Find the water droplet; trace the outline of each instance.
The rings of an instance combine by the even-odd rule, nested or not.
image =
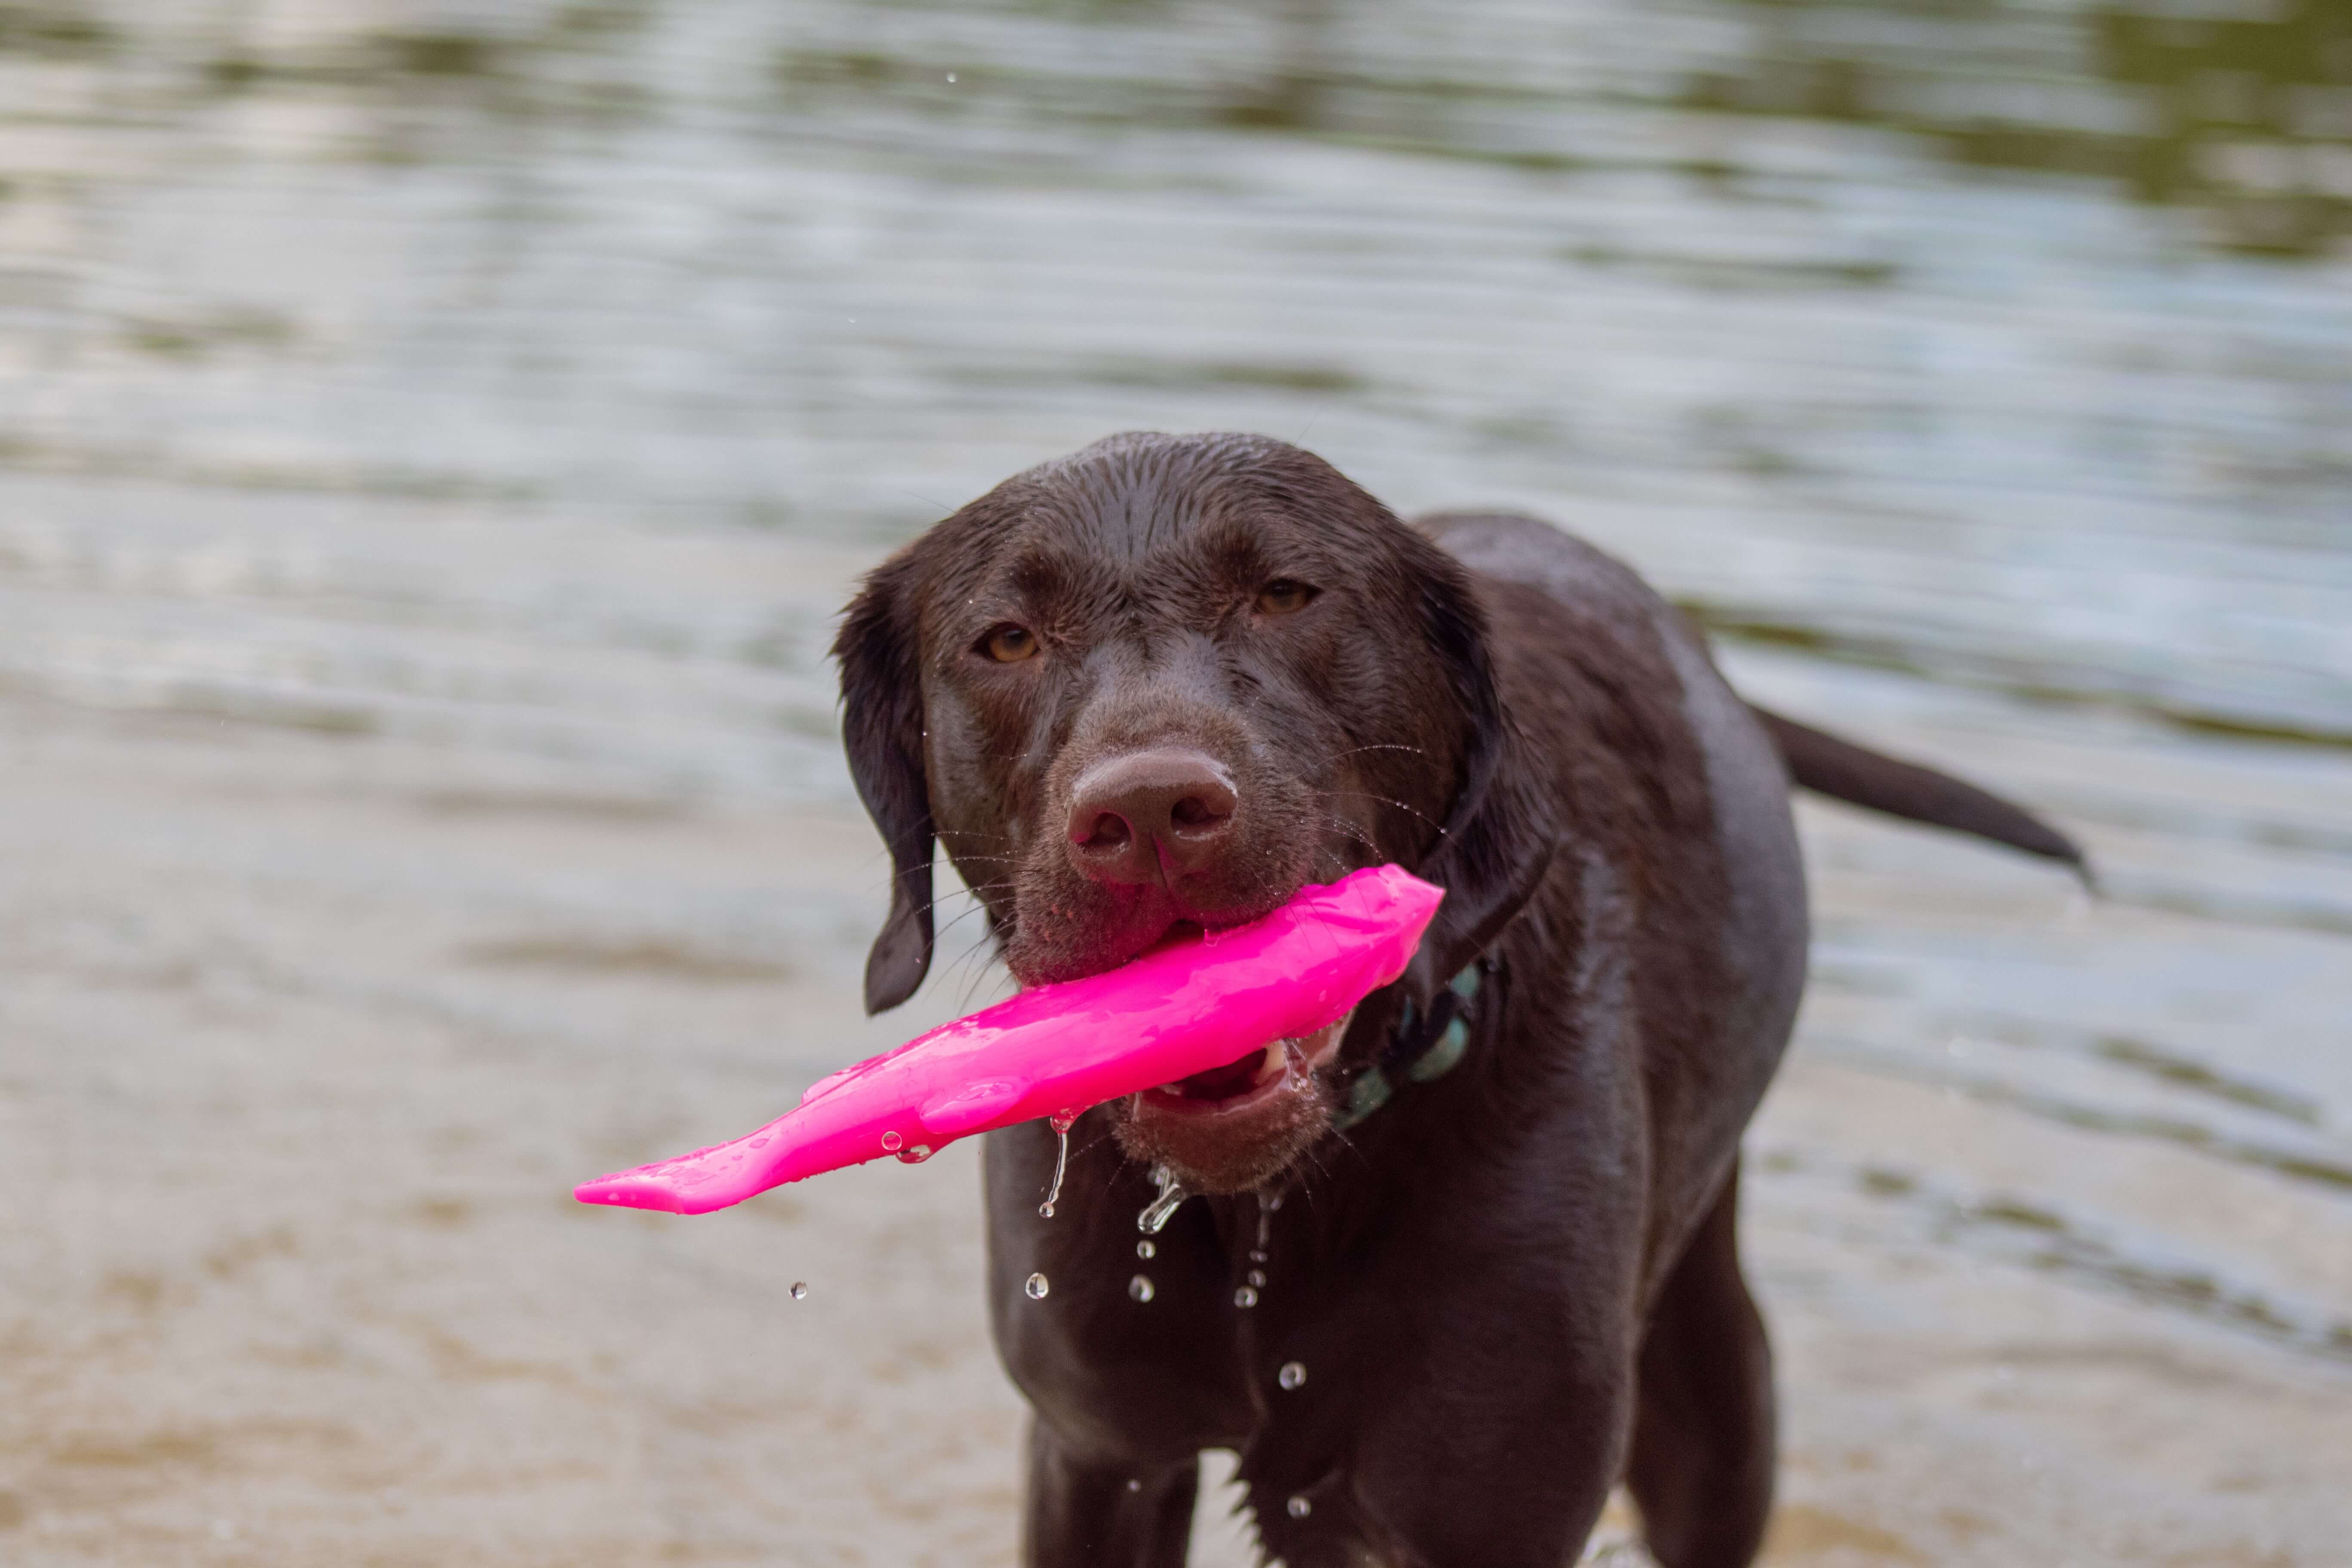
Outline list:
[[[945,79],[948,84],[955,84],[958,79],[956,73],[950,72],[945,74]]]
[[[1266,1276],[1262,1270],[1251,1269],[1246,1276],[1247,1282],[1250,1286],[1263,1288],[1266,1283]]]
[[[794,1300],[803,1300],[807,1296],[808,1287],[804,1281],[794,1281],[790,1288],[790,1295]]]
[[[1063,1184],[1069,1151],[1069,1130],[1076,1118],[1068,1113],[1057,1113],[1049,1120],[1057,1141],[1055,1163],[1048,1190],[1038,1210],[1041,1218],[1050,1219],[1055,1215],[1055,1204]]]
[[[884,1132],[881,1136],[881,1146],[887,1152],[896,1152],[903,1145],[903,1138],[899,1133],[894,1131]]]
[[[766,1136],[752,1137],[749,1142],[749,1146],[753,1149],[764,1148],[772,1139]]]
[[[1286,1506],[1287,1514],[1294,1519],[1305,1519],[1312,1513],[1312,1501],[1303,1494],[1295,1494],[1289,1498]]]
[[[1253,1248],[1249,1255],[1249,1258],[1252,1263],[1262,1265],[1267,1261],[1269,1255],[1264,1248]]]
[[[929,1158],[932,1152],[929,1145],[916,1144],[900,1152],[897,1156],[901,1162],[911,1164],[921,1163]]]
[[[1153,1299],[1155,1292],[1153,1282],[1148,1276],[1138,1274],[1131,1278],[1128,1287],[1128,1292],[1131,1299],[1140,1303],[1149,1302]]]
[[[1283,1364],[1278,1371],[1277,1381],[1280,1387],[1286,1391],[1295,1390],[1302,1386],[1307,1380],[1307,1370],[1301,1362],[1292,1361]]]
[[[1175,1210],[1187,1196],[1173,1173],[1165,1166],[1156,1166],[1151,1173],[1160,1189],[1158,1194],[1138,1215],[1138,1228],[1148,1234],[1155,1235],[1163,1229]]]
[[[1129,1478],[1125,1484],[1126,1489],[1129,1492],[1139,1492],[1141,1489],[1141,1482],[1137,1479]]]
[[[1156,1245],[1151,1239],[1146,1238],[1138,1241],[1136,1245],[1136,1254],[1139,1258],[1149,1260],[1156,1257]]]
[[[1049,1285],[1046,1276],[1041,1272],[1034,1272],[1027,1279],[1024,1286],[1026,1295],[1033,1300],[1042,1300],[1048,1294]]]
[[[1253,1308],[1258,1301],[1258,1292],[1254,1287],[1244,1285],[1236,1289],[1234,1296],[1234,1303],[1236,1308],[1244,1309]]]

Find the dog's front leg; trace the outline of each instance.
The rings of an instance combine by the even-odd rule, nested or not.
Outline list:
[[[1266,1552],[1296,1568],[1351,1568],[1372,1562],[1396,1568],[1562,1568],[1575,1560],[1623,1465],[1633,1405],[1630,1315],[1609,1307],[1631,1295],[1609,1247],[1587,1247],[1580,1278],[1575,1240],[1557,1237],[1544,1249],[1561,1261],[1557,1270],[1427,1244],[1406,1248],[1410,1269],[1395,1274],[1376,1261],[1362,1270],[1368,1289],[1325,1318],[1286,1326],[1276,1354],[1299,1356],[1303,1379],[1285,1384],[1240,1465]]]
[[[1131,1466],[1092,1462],[1078,1457],[1034,1415],[1031,1421],[1024,1562],[1031,1568],[1184,1568],[1198,1484],[1197,1460],[1142,1472]]]
[[[1251,1480],[1252,1501],[1265,1550],[1295,1568],[1564,1568],[1573,1561],[1599,1517],[1618,1468],[1629,1402],[1622,1390],[1552,1383],[1543,1410],[1496,1411],[1435,1402],[1404,1412],[1370,1431],[1351,1471],[1334,1470],[1302,1483]]]

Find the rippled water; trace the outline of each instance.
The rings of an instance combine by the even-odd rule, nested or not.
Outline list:
[[[567,759],[583,779],[656,796],[846,800],[822,651],[843,574],[1008,472],[1124,426],[1256,428],[1312,445],[1401,509],[1507,503],[1560,519],[1625,555],[1722,631],[1736,675],[1790,710],[1970,768],[2087,833],[2105,867],[2110,916],[2019,920],[2033,873],[1891,835],[1829,853],[1809,1051],[2080,1128],[2175,1145],[2352,1205],[2352,7],[2341,0],[1474,3],[498,5],[473,0],[382,18],[368,6],[0,6],[0,683],[25,696]],[[2352,1304],[2132,1221],[2084,1228],[2058,1205],[1937,1193],[1897,1170],[1864,1175],[1952,1242],[2016,1253],[2324,1356],[2352,1355]]]
[[[1401,504],[1515,500],[1568,516],[1751,635],[2041,694],[2139,704],[2188,721],[2351,740],[2352,577],[2346,546],[2352,484],[2352,9],[2294,0],[2242,21],[2062,5],[1343,5],[1332,0],[1271,14],[1243,5],[446,7],[432,31],[366,32],[361,7],[315,6],[248,26],[12,5],[0,28],[8,395],[0,444],[13,476],[72,473],[189,489],[467,500],[474,518],[536,506],[635,533],[735,528],[893,540],[1012,468],[1120,425],[1248,425],[1309,438]],[[177,596],[347,594],[365,624],[400,605],[553,635],[796,665],[791,629],[739,624],[702,603],[581,605],[463,558],[307,522],[228,540],[174,518],[94,528],[47,506],[10,525],[11,582],[176,580]],[[395,671],[365,668],[350,625],[278,650],[318,665],[305,688],[371,724]],[[144,684],[187,663],[124,646],[79,661],[78,679]],[[411,640],[403,686],[429,699],[455,680]],[[18,631],[8,661],[37,681],[55,660]]]

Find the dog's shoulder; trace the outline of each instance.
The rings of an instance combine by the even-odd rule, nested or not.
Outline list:
[[[1494,580],[1536,588],[1578,613],[1612,620],[1626,618],[1654,626],[1660,610],[1671,614],[1671,607],[1628,565],[1585,541],[1545,521],[1523,514],[1495,511],[1446,511],[1417,517],[1411,524],[1478,574]]]
[[[1685,687],[1717,683],[1706,643],[1680,613],[1627,564],[1579,537],[1534,517],[1495,510],[1430,513],[1412,524],[1467,568],[1488,612],[1498,668],[1517,667],[1513,685],[1548,687],[1564,679],[1607,687],[1619,700],[1679,712]]]

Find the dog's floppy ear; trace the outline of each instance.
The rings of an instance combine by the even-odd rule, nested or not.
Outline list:
[[[922,700],[915,631],[906,600],[912,572],[911,559],[904,552],[873,572],[845,613],[832,651],[840,669],[844,742],[856,791],[887,846],[893,865],[888,915],[869,952],[865,976],[865,1006],[869,1015],[895,1007],[914,994],[928,972],[933,953],[932,878],[934,835],[924,763]]]
[[[1425,544],[1430,559],[1419,575],[1423,631],[1446,669],[1455,707],[1467,723],[1459,790],[1444,820],[1444,830],[1416,874],[1446,889],[1446,895],[1405,977],[1409,995],[1424,1009],[1437,989],[1492,944],[1538,888],[1557,847],[1558,829],[1527,784],[1517,732],[1502,699],[1489,652],[1487,617],[1472,589],[1467,573],[1442,546]]]

